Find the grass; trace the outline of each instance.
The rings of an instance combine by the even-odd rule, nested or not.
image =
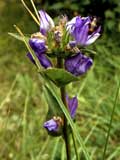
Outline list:
[[[39,159],[48,160],[52,159],[59,160],[65,160],[65,147],[62,142],[61,138],[50,138],[47,134],[45,129],[43,129],[43,125],[47,111],[47,105],[39,77],[34,67],[25,56],[27,51],[23,44],[7,35],[7,32],[14,32],[13,24],[17,24],[26,33],[32,33],[37,31],[37,28],[32,20],[20,4],[17,6],[15,2],[6,9],[6,2],[2,2],[2,8],[0,12],[2,16],[0,20],[1,24],[0,33],[1,34],[0,39],[0,90],[0,160],[39,160]],[[102,160],[107,134],[115,97],[116,91],[120,77],[120,55],[119,47],[114,43],[111,44],[113,48],[110,48],[109,35],[107,38],[104,36],[95,43],[94,47],[97,53],[94,57],[94,66],[85,76],[81,77],[81,81],[68,85],[67,89],[71,96],[78,95],[79,102],[79,106],[76,117],[76,124],[78,127],[79,132],[84,141],[85,145],[86,145],[92,160]],[[113,118],[105,159],[108,160],[120,160],[120,122],[119,124],[120,116],[120,94],[119,94]],[[79,152],[81,152],[81,149],[77,143]],[[85,159],[81,153],[81,160]],[[61,150],[57,150],[57,148],[61,148]]]

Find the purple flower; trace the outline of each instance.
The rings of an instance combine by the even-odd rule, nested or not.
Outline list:
[[[27,56],[33,64],[36,64],[35,61],[30,53],[27,53]]]
[[[96,18],[91,19],[90,17],[82,17],[78,16],[76,17],[75,17],[70,21],[66,24],[66,28],[69,33],[71,34],[74,39],[75,42],[73,43],[77,42],[75,43],[79,45],[86,46],[92,44],[100,35],[100,33],[99,33],[101,29],[101,27],[97,27],[96,22],[97,21]]]
[[[51,119],[49,120],[44,123],[44,127],[49,131],[57,131],[58,130],[58,126],[59,126],[55,120],[53,119]]]
[[[90,68],[93,63],[92,59],[84,55],[79,52],[78,54],[77,52],[77,54],[67,58],[65,61],[65,69],[69,72],[76,76],[82,75],[83,74]]]
[[[66,95],[66,99],[70,113],[70,114],[73,119],[76,113],[76,110],[78,106],[78,101],[76,96],[72,98],[70,98],[67,96]]]
[[[45,54],[39,54],[41,55],[38,54],[37,56],[40,63],[44,68],[52,67],[52,63],[51,62],[47,57]]]
[[[44,53],[46,52],[47,48],[45,44],[45,40],[36,38],[31,38],[29,41],[29,43],[31,47],[34,51],[35,52],[39,54]]]
[[[45,34],[52,29],[55,25],[54,26],[54,21],[52,19],[45,11],[41,10],[39,11],[40,17],[40,31],[43,35],[47,35]]]
[[[46,55],[42,53],[43,54],[40,54],[36,53],[36,55],[41,65],[45,68],[52,67],[52,63],[51,62],[47,57]],[[27,55],[30,60],[31,60],[33,64],[36,64],[35,61],[30,53],[27,54]]]
[[[63,125],[63,119],[61,117],[57,116],[58,117],[54,116],[53,118],[45,122],[43,126],[50,132],[53,133],[57,133],[59,135],[61,133]]]
[[[31,47],[34,51],[41,65],[45,68],[51,67],[52,65],[52,64],[48,58],[47,57],[45,53],[47,50],[47,48],[45,44],[45,40],[36,38],[31,38],[29,41],[29,43]],[[35,64],[35,62],[31,54],[29,52],[27,55],[30,60]]]

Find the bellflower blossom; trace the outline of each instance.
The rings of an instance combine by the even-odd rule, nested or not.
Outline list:
[[[47,121],[44,123],[44,126],[47,130],[52,131],[57,131],[59,127],[58,123],[56,123],[58,122],[53,119],[51,119]]]
[[[51,29],[55,27],[54,22],[52,19],[45,11],[41,10],[39,11],[40,19],[40,32],[44,35],[46,35],[47,32],[51,30]]]
[[[54,131],[55,132],[59,130],[59,129],[63,124],[63,123],[60,117],[56,118],[57,117],[53,117],[53,118],[49,120],[44,123],[44,127],[49,131]],[[72,98],[70,98],[67,96],[66,95],[66,100],[68,107],[71,117],[72,118],[76,117],[75,116],[76,110],[78,106],[78,101],[76,96]]]
[[[76,54],[70,57],[65,60],[65,69],[69,72],[76,76],[77,76],[84,74],[86,71],[87,73],[87,70],[91,67],[93,63],[92,59],[86,56],[79,52],[79,53]]]
[[[45,53],[47,50],[47,46],[45,44],[45,40],[37,38],[31,38],[29,41],[29,43],[31,47],[34,51],[41,65],[45,68],[51,67],[52,65],[52,64],[48,58],[47,57]],[[35,62],[33,58],[29,52],[27,55],[30,60],[35,64]]]
[[[76,96],[72,98],[68,97],[68,96],[67,94],[66,99],[68,106],[69,111],[72,118],[74,118],[76,113],[76,110],[78,106],[78,101]]]
[[[76,45],[79,44],[77,45],[86,46],[92,44],[100,35],[100,33],[99,33],[101,29],[101,27],[97,27],[97,23],[96,25],[97,19],[95,18],[91,19],[90,17],[83,17],[77,16],[75,17],[71,20],[72,21],[67,22],[66,27],[67,31],[70,33],[73,38],[74,38],[73,43],[76,43]]]
[[[39,54],[44,53],[46,52],[47,48],[45,44],[45,40],[36,38],[31,38],[29,41],[29,43],[31,47],[34,51],[35,52]]]
[[[37,54],[36,52],[36,55],[40,63],[45,69],[49,67],[52,67],[51,61],[47,58],[45,54]],[[30,53],[27,53],[28,58],[30,59],[33,64],[36,64],[35,61]]]
[[[52,65],[51,61],[49,60],[45,54],[47,50],[47,48],[45,38],[47,38],[42,36],[46,36],[46,33],[52,29],[53,27],[54,29],[55,24],[54,26],[54,21],[52,19],[45,11],[41,10],[39,11],[40,19],[40,33],[38,34],[43,34],[39,36],[42,38],[31,38],[29,41],[29,43],[31,47],[34,51],[41,65],[45,68],[51,67]],[[35,62],[33,58],[29,52],[27,55],[30,60],[35,64]]]

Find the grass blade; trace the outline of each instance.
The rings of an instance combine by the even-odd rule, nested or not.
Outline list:
[[[40,21],[40,18],[37,10],[33,1],[34,0],[30,0],[35,12],[37,17],[38,21]]]
[[[95,125],[94,125],[89,133],[85,139],[84,144],[86,144],[88,140],[96,128],[97,125],[99,121],[97,121]],[[78,154],[80,154],[82,149],[81,150],[81,146],[78,150]],[[75,156],[74,155],[73,160],[75,160]]]
[[[53,151],[52,155],[51,160],[55,160],[55,158],[57,151],[59,143],[59,141],[61,137],[56,139]]]
[[[40,152],[36,158],[36,160],[40,160],[41,156],[42,158],[43,153],[47,147],[49,143],[50,137],[49,135],[47,138],[47,139],[41,148]]]
[[[23,116],[23,133],[22,146],[23,156],[25,156],[26,152],[26,146],[27,142],[26,144],[27,130],[27,114],[29,99],[29,93],[27,93],[25,101],[24,109]]]
[[[14,26],[15,28],[22,38],[24,43],[25,43],[26,46],[29,52],[32,56],[36,63],[36,65],[38,68],[39,70],[41,68],[37,58],[34,54],[34,53],[30,47],[27,41],[26,40],[25,36],[24,35],[20,29],[15,25]]]
[[[108,130],[107,135],[106,141],[103,154],[103,160],[105,160],[106,152],[109,138],[110,134],[110,132],[112,125],[113,118],[116,106],[117,102],[117,97],[118,99],[120,85],[120,80],[119,83],[115,97],[114,104],[113,103],[113,108],[110,121]]]
[[[65,144],[63,143],[61,151],[61,160],[65,160]]]
[[[16,33],[14,33],[8,32],[8,34],[18,40],[23,41],[23,37],[19,35]],[[25,36],[26,41],[30,40],[28,39],[30,38]]]
[[[40,26],[40,23],[34,15],[27,6],[24,1],[25,0],[21,0],[22,3],[25,8],[29,13],[35,22]]]
[[[109,160],[114,160],[112,159],[116,157],[117,159],[117,155],[118,157],[120,152],[120,147],[118,147],[114,149],[116,150],[106,159]]]

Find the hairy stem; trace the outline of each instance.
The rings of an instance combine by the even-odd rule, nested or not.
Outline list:
[[[67,120],[65,116],[64,117],[64,124],[63,131],[65,144],[66,148],[67,160],[70,160],[71,159],[70,146],[69,135],[68,131]],[[66,98],[66,94],[65,87],[61,87],[60,90],[61,94],[61,98],[65,106],[67,107]],[[63,65],[62,58],[57,58],[57,67],[59,68],[63,68]]]

